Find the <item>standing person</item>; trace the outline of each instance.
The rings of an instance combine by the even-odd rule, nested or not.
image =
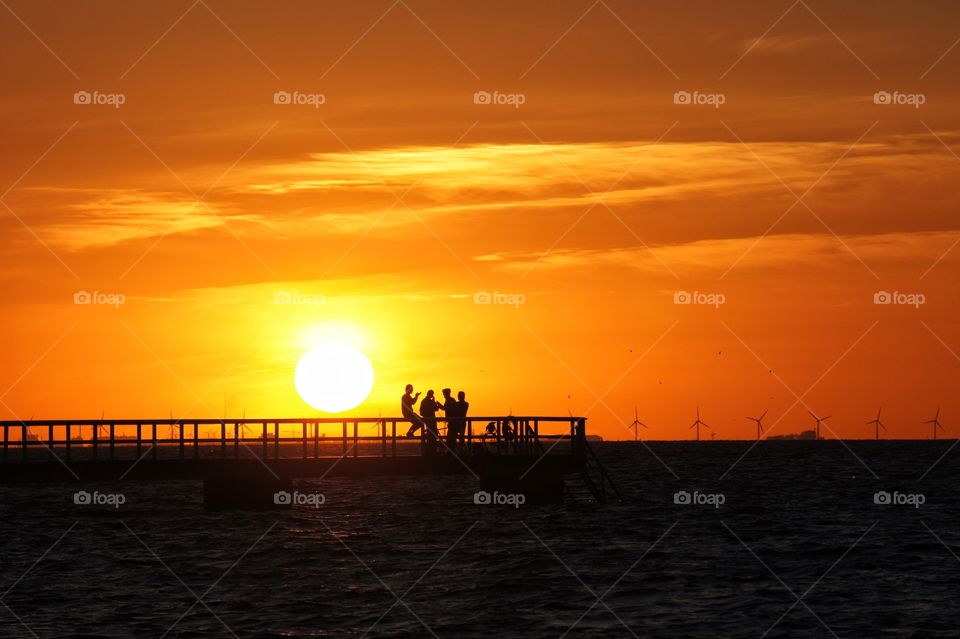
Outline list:
[[[440,406],[435,399],[434,391],[432,389],[427,391],[425,398],[421,401],[419,411],[428,436],[428,452],[432,452],[437,442],[438,436],[436,413]]]
[[[451,430],[454,426],[452,419],[455,417],[456,411],[456,400],[452,397],[450,388],[442,388],[443,399],[443,403],[438,403],[439,409],[445,411],[445,417],[447,437],[447,441],[449,441]]]
[[[466,418],[469,410],[469,404],[466,400],[465,392],[461,390],[458,394],[457,410],[458,420],[457,435],[460,439],[462,441],[467,428],[467,422]]]
[[[405,393],[401,399],[401,410],[403,418],[409,421],[411,425],[406,435],[408,437],[412,437],[416,431],[424,427],[424,422],[416,413],[414,409],[417,399],[420,395],[420,391],[413,395],[413,384],[407,384],[405,388]]]
[[[465,400],[465,393],[460,391],[456,400],[451,397],[445,406],[448,406],[446,412],[448,419],[447,446],[452,450],[463,437],[466,427],[466,416],[469,405]]]

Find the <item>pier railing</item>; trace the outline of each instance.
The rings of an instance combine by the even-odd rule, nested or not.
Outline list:
[[[401,417],[351,417],[342,418],[124,419],[0,421],[2,432],[2,463],[49,461],[56,457],[62,460],[173,459],[236,459],[254,457],[262,459],[309,459],[331,457],[381,457],[430,454],[448,449],[446,430],[450,420],[437,417],[439,437],[424,429],[411,438],[405,437],[411,422]],[[464,455],[504,454],[579,454],[586,448],[585,418],[545,416],[480,416],[463,418],[463,432],[452,445],[453,452]]]

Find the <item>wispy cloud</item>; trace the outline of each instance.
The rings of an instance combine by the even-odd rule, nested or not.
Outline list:
[[[759,248],[753,251],[755,238],[732,238],[703,240],[651,247],[558,249],[548,253],[522,252],[499,253],[477,256],[476,260],[491,263],[494,267],[509,271],[524,272],[536,261],[539,269],[570,270],[604,270],[612,267],[663,274],[662,260],[682,274],[721,273],[743,255],[750,252],[742,267],[764,269],[797,265],[835,267],[839,262],[850,262],[850,253],[829,234],[783,234],[764,238]],[[880,260],[910,262],[916,264],[926,264],[953,242],[956,234],[944,232],[921,232],[855,236],[844,240],[865,261]]]
[[[833,36],[828,33],[821,33],[817,34],[796,34],[768,35],[762,38],[752,38],[743,42],[741,47],[743,51],[751,50],[753,54],[764,53],[776,53],[793,54],[808,50],[818,50],[835,43]]]
[[[801,194],[848,151],[849,142],[749,142],[749,149],[735,140],[652,144],[644,142],[612,143],[487,144],[461,147],[411,147],[314,154],[299,162],[260,165],[235,174],[225,186],[235,197],[256,196],[268,199],[272,212],[288,211],[303,233],[355,233],[379,219],[379,227],[419,224],[403,210],[409,205],[422,219],[467,214],[488,216],[537,210],[583,209],[602,203],[623,208],[646,204],[689,205],[691,213],[703,211],[704,200],[723,205],[738,201],[748,212],[765,198],[790,196],[780,181]],[[942,150],[930,136],[915,135],[864,141],[835,167],[815,195],[857,190],[866,182],[887,174],[893,164],[917,172],[917,188],[925,188],[944,175]],[[388,209],[397,211],[395,215],[381,216]],[[283,223],[276,215],[270,220]]]
[[[422,221],[457,216],[466,224],[525,213],[556,213],[606,207],[653,216],[649,225],[653,232],[664,226],[665,215],[697,217],[703,235],[673,238],[669,242],[700,239],[707,235],[754,236],[764,229],[762,220],[781,214],[792,198],[784,185],[801,194],[847,151],[848,142],[749,142],[749,148],[734,140],[695,142],[615,142],[471,145],[460,147],[419,146],[310,154],[300,161],[248,163],[227,176],[207,203],[199,204],[179,193],[126,189],[46,189],[46,235],[54,243],[72,248],[113,245],[128,241],[216,228],[225,219],[239,235],[270,227],[272,238],[336,238],[373,228],[421,227]],[[942,147],[932,136],[915,135],[864,141],[835,167],[810,198],[845,198],[854,191],[867,200],[877,195],[862,191],[864,183],[881,190],[892,166],[915,175],[900,191],[935,193],[952,186]],[[738,213],[722,234],[709,230],[720,210]],[[884,217],[882,201],[872,223]],[[527,235],[539,247],[544,238]],[[686,227],[673,225],[673,236]],[[954,139],[947,132],[940,139]]]
[[[45,235],[51,243],[73,250],[114,245],[129,241],[166,235],[186,233],[221,226],[221,218],[235,220],[253,218],[233,212],[223,205],[197,202],[193,199],[176,194],[125,189],[33,189],[55,194],[56,200],[71,199],[52,211],[45,225]]]

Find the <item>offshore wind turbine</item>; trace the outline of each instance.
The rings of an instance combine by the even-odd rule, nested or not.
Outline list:
[[[648,428],[643,422],[639,421],[637,408],[635,405],[635,418],[631,424],[627,427],[633,429],[635,434],[635,441],[639,441],[638,431],[638,427]]]
[[[821,439],[820,432],[820,424],[830,418],[832,416],[828,415],[823,417],[819,417],[812,412],[808,410],[808,412],[814,419],[816,423],[816,428],[815,432],[817,441]]]
[[[880,406],[876,418],[865,423],[868,425],[872,424],[875,425],[875,439],[878,440],[880,439],[879,432],[881,428],[886,432],[887,430],[882,422],[880,418],[882,409]]]
[[[697,406],[696,411],[696,419],[694,423],[688,429],[692,429],[696,426],[696,441],[700,442],[700,427],[701,425],[709,429],[710,429],[709,425],[701,420],[699,410],[699,406]]]
[[[768,408],[758,417],[753,417],[747,416],[746,419],[756,422],[757,426],[757,441],[761,440],[762,428],[762,421],[768,411]]]
[[[168,440],[174,440],[175,425],[171,423],[168,428]],[[172,409],[169,409],[168,408],[171,422],[174,420]]]
[[[104,427],[102,423],[105,417],[105,410],[102,410],[101,416],[99,421],[96,427],[96,435],[97,439],[101,439],[103,435],[102,427]]]
[[[939,421],[940,408],[938,406],[935,414],[934,419],[923,422],[925,424],[933,424],[932,437],[935,441],[937,438],[937,429],[945,430]]]

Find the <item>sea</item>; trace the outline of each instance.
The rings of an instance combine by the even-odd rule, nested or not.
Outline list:
[[[0,638],[184,638],[449,637],[453,638],[742,637],[960,637],[960,450],[955,441],[830,441],[766,442],[605,442],[592,444],[623,497],[596,504],[571,478],[570,495],[563,504],[535,505],[516,495],[478,495],[478,484],[470,475],[299,481],[290,511],[206,512],[199,482],[67,484],[0,487]]]

